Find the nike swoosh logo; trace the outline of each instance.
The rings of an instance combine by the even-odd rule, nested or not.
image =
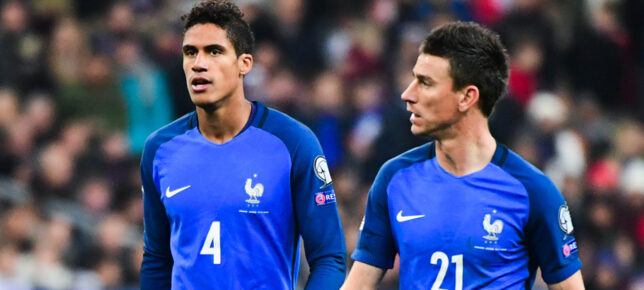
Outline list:
[[[189,185],[178,189],[176,189],[171,191],[169,187],[167,187],[166,193],[166,197],[169,198],[191,187]]]
[[[426,215],[417,215],[403,216],[402,214],[402,210],[397,214],[396,219],[399,222],[403,222],[407,221],[424,217]]]

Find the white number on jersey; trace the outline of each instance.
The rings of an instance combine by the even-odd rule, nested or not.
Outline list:
[[[200,254],[205,255],[213,255],[213,264],[221,264],[221,256],[220,233],[220,221],[214,221],[211,225],[206,238],[202,247]]]
[[[431,263],[435,265],[440,261],[440,267],[439,272],[432,286],[431,290],[444,290],[446,289],[440,288],[442,284],[448,269],[448,264],[449,262],[448,257],[444,252],[438,251],[433,253],[431,257]],[[463,284],[463,255],[455,255],[451,257],[451,262],[456,264],[455,279],[455,290],[462,290]]]

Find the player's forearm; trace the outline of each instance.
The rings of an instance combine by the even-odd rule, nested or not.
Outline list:
[[[345,257],[343,253],[337,253],[339,254],[325,256],[315,260],[310,263],[310,273],[305,290],[322,289],[338,289],[342,284],[346,276],[346,272]]]
[[[140,274],[141,282],[141,289],[170,289],[171,285],[171,277],[173,262],[170,247],[170,228],[165,209],[148,171],[142,166],[142,175],[141,176],[144,189],[143,194],[144,224],[144,251]]]
[[[343,285],[341,289],[344,290],[367,290],[376,289],[376,287],[381,280],[386,270],[380,268],[357,261],[355,261],[347,279]]]
[[[585,289],[583,282],[583,279],[580,271],[577,271],[576,273],[564,280],[558,283],[551,284],[547,285],[550,290],[581,290]]]

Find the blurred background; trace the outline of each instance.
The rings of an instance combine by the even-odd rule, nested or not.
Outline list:
[[[566,197],[573,216],[586,285],[590,289],[644,289],[644,2],[636,0],[323,0],[238,0],[257,38],[254,68],[244,81],[247,97],[286,112],[311,127],[320,140],[330,165],[349,252],[354,250],[370,184],[384,161],[426,141],[413,137],[400,94],[410,82],[419,44],[433,27],[452,20],[474,20],[497,31],[510,52],[511,70],[508,95],[499,102],[490,121],[494,136],[549,175]],[[192,109],[181,65],[182,26],[179,19],[196,1],[163,0],[95,1],[71,0],[0,0],[0,289],[137,289],[142,252],[142,207],[138,163],[146,136]],[[397,289],[397,269],[387,273],[381,289]]]

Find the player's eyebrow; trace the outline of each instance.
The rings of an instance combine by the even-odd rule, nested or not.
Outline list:
[[[189,50],[196,50],[196,47],[192,45],[187,44],[182,46],[182,50],[184,53]]]
[[[227,49],[223,46],[218,44],[210,44],[212,45],[208,45],[203,48],[207,51],[217,50],[218,51],[222,52],[226,50]]]
[[[211,45],[206,45],[204,48],[205,51],[210,51],[215,50],[223,52],[227,49],[223,46],[219,44],[209,44]],[[197,47],[193,45],[189,44],[186,44],[182,46],[182,51],[193,50],[197,50]]]

